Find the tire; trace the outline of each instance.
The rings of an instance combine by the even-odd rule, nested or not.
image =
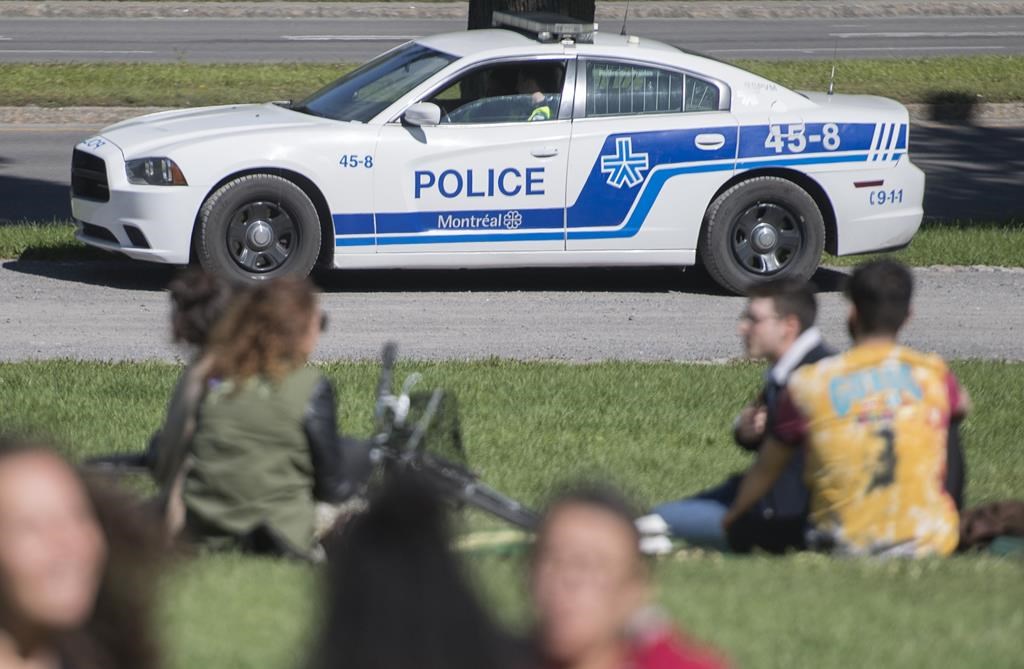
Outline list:
[[[256,282],[286,275],[308,276],[321,253],[321,227],[315,207],[305,192],[289,180],[271,174],[254,174],[233,179],[210,195],[200,210],[196,240],[196,255],[203,268],[235,281]]]
[[[728,291],[744,295],[752,285],[779,278],[809,279],[818,267],[824,247],[825,234],[823,217],[813,198],[795,183],[782,178],[765,176],[743,181],[730,188],[713,201],[707,212],[699,243],[701,261],[714,281]]]

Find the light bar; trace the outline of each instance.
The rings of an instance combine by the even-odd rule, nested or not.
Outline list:
[[[552,13],[538,12],[515,13],[496,11],[492,13],[492,24],[496,27],[502,27],[515,29],[535,35],[540,42],[552,42],[564,39],[571,39],[578,43],[593,43],[595,33],[598,29],[598,24],[583,22],[577,19]]]

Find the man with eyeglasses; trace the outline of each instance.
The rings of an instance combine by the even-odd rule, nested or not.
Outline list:
[[[775,553],[803,548],[808,508],[808,491],[803,482],[803,456],[796,454],[770,491],[726,531],[722,529],[722,519],[735,500],[743,474],[735,474],[721,484],[690,497],[661,505],[636,522],[643,535],[642,546],[648,553],[666,552],[672,548],[669,535],[695,545],[724,551],[749,552],[755,547]],[[756,398],[742,409],[734,424],[734,439],[741,448],[755,453],[760,449],[773,419],[779,395],[794,369],[832,355],[814,324],[817,311],[815,296],[809,283],[789,279],[780,279],[757,285],[749,291],[747,305],[740,318],[738,328],[747,356],[753,359],[765,359],[771,364],[764,377],[764,386]]]

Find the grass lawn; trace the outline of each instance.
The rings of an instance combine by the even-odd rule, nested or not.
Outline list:
[[[303,98],[352,68],[353,64],[280,63],[276,64],[198,64],[181,62],[177,63],[54,63],[6,64],[0,71],[0,90],[4,90],[4,105],[69,106],[73,105],[192,106]],[[836,73],[836,92],[877,94],[908,102],[929,102],[936,96],[955,101],[1003,102],[1024,100],[1024,56],[985,55],[907,59],[853,59],[843,61]],[[784,61],[734,60],[735,64],[791,88],[826,91],[831,67],[820,61]]]
[[[1024,635],[1024,563],[976,555],[915,563],[833,559],[810,555],[786,559],[688,555],[661,560],[656,567],[661,600],[687,630],[725,649],[743,667],[946,666],[1014,667],[1020,664],[1020,640]],[[729,442],[729,425],[737,407],[757,390],[760,367],[742,362],[731,365],[611,363],[579,365],[490,361],[467,363],[401,363],[398,374],[419,370],[428,384],[444,386],[458,394],[469,458],[489,483],[532,504],[540,504],[561,481],[599,476],[616,481],[645,506],[701,488],[744,466],[747,458]],[[317,621],[317,571],[305,566],[220,554],[181,565],[167,581],[164,615],[172,667],[222,666],[267,669],[298,666],[306,637]],[[69,446],[72,456],[139,449],[157,423],[179,368],[164,364],[49,361],[0,364],[0,425],[7,429],[46,429]],[[969,465],[969,504],[1023,495],[1024,455],[1018,436],[1024,432],[1024,364],[966,361],[953,367],[974,398],[975,411],[963,430]],[[521,629],[526,625],[521,558],[475,554],[467,560],[487,597],[505,621]],[[342,424],[352,433],[367,434],[377,366],[367,362],[324,365],[339,392]]]
[[[926,222],[909,247],[898,252],[887,255],[913,266],[944,265],[984,265],[1010,267],[1024,266],[1024,221],[1012,220],[1005,222],[972,222],[948,221]],[[51,223],[29,223],[0,226],[0,258],[15,258],[48,260],[110,259],[114,256],[79,243],[73,237],[73,225],[60,221]],[[834,257],[826,255],[822,262],[826,265],[852,266],[865,261],[869,256]]]

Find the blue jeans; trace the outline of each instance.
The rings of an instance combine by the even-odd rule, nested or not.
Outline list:
[[[653,513],[660,515],[670,527],[672,535],[683,539],[693,545],[725,552],[729,550],[729,543],[725,532],[722,527],[722,520],[728,509],[727,505],[711,499],[688,498],[663,504],[653,509]]]
[[[733,524],[727,534],[721,527],[721,521],[737,495],[742,476],[733,476],[720,485],[701,492],[695,496],[663,504],[651,511],[661,516],[669,526],[673,535],[697,546],[724,551],[748,552],[756,547],[772,553],[783,553],[789,550],[804,548],[807,525],[808,493],[801,479],[802,457],[798,463],[791,463],[770,493],[752,509]]]

